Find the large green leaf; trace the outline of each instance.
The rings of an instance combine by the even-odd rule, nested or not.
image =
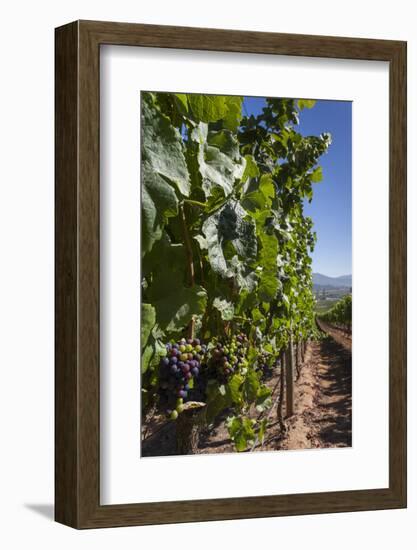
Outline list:
[[[246,164],[244,172],[242,178],[243,181],[246,181],[249,177],[251,178],[256,177],[258,176],[260,172],[257,164],[253,156],[251,155],[245,155]]]
[[[256,399],[259,387],[259,380],[257,375],[255,371],[251,369],[249,369],[244,381],[243,388],[244,393],[245,401],[249,403],[253,402]]]
[[[278,241],[275,235],[259,231],[259,238],[262,246],[260,251],[259,264],[262,268],[260,276],[260,281],[258,291],[259,296],[262,301],[269,302],[275,298],[279,286],[279,282],[277,272]]]
[[[232,160],[240,162],[241,158],[239,147],[239,143],[237,139],[235,134],[228,130],[221,130],[214,132],[209,132],[207,136],[207,141],[208,145],[214,146],[220,149],[220,151],[230,157]]]
[[[142,218],[141,222],[142,232],[142,255],[151,250],[154,243],[162,237],[163,229],[169,217],[176,216],[178,212],[178,201],[173,187],[158,174],[153,169],[149,162],[145,161],[142,165]]]
[[[155,304],[158,314],[158,318],[167,332],[177,332],[182,330],[191,320],[194,315],[200,315],[204,313],[207,302],[207,293],[201,286],[196,286],[191,288],[183,288],[171,295],[169,300],[165,300],[161,303],[156,302]]]
[[[145,348],[142,354],[141,363],[141,372],[143,373],[147,372],[148,369],[151,361],[154,355],[154,350],[153,346],[150,344],[145,347]]]
[[[152,329],[154,327],[156,320],[156,316],[154,307],[150,304],[146,303],[142,303],[141,312],[141,348],[143,349],[147,342]]]
[[[228,381],[226,386],[227,394],[230,398],[231,402],[239,406],[242,402],[242,393],[241,389],[244,379],[240,374],[234,374]]]
[[[169,118],[163,114],[154,104],[151,96],[145,95],[142,104],[142,162],[147,162],[153,171],[169,181],[176,186],[183,195],[189,196],[190,190],[190,185],[188,171],[184,153],[184,149],[181,136],[177,128],[172,125]]]
[[[194,119],[200,121],[208,123],[209,122],[214,122],[225,117],[228,111],[228,107],[226,101],[226,96],[197,94],[188,94],[187,97],[189,106],[192,112]]]
[[[172,275],[168,272],[156,278],[155,282],[152,287],[153,302],[156,312],[156,319],[159,326],[166,332],[178,332],[184,329],[195,315],[200,315],[204,313],[207,302],[207,294],[204,288],[200,286],[186,287],[179,282],[172,280]]]
[[[224,124],[226,128],[235,132],[238,128],[240,124],[242,117],[242,110],[243,96],[226,96],[225,102],[228,109],[227,113],[224,118]]]
[[[198,145],[198,161],[199,169],[202,179],[202,187],[207,199],[212,195],[214,186],[222,189],[224,196],[230,195],[233,189],[236,180],[241,178],[245,167],[245,163],[244,159],[237,155],[235,149],[231,157],[223,152],[218,146],[208,144],[208,127],[206,123],[201,123],[191,132],[191,137]],[[222,146],[232,146],[232,142],[226,143],[226,133],[221,133],[219,137]],[[212,134],[210,138],[213,143],[216,139]],[[229,149],[228,153],[232,152]]]
[[[185,248],[183,244],[172,244],[167,234],[165,232],[163,237],[155,246],[151,253],[145,257],[146,263],[152,267],[153,276],[146,290],[147,299],[151,302],[155,309],[156,315],[156,322],[162,331],[171,332],[178,332],[186,326],[194,315],[201,315],[205,310],[207,299],[206,291],[200,286],[189,287],[185,285],[188,280],[188,274]]]
[[[257,254],[257,243],[255,225],[254,221],[250,219],[246,219],[246,211],[241,207],[239,203],[233,201],[226,204],[204,222],[202,229],[207,241],[208,255],[212,269],[224,277],[228,277],[233,276],[234,269],[237,265],[228,264],[225,255],[225,246],[231,243],[238,256],[247,262],[255,259]]]
[[[224,127],[234,132],[238,129],[242,116],[242,108],[243,96],[237,96],[206,95],[202,94],[188,94],[187,98],[189,110],[189,114],[196,122],[216,122],[222,119]]]

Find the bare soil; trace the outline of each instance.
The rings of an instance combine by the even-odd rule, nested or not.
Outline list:
[[[320,322],[319,326],[323,333],[322,340],[308,343],[303,362],[299,368],[294,386],[294,416],[285,419],[285,429],[281,430],[277,413],[277,401],[280,385],[280,373],[275,373],[266,383],[271,388],[274,405],[266,414],[268,418],[268,426],[263,444],[257,442],[251,450],[260,451],[307,449],[331,447],[350,447],[352,440],[352,393],[351,360],[351,336],[338,329]],[[164,418],[153,414],[149,421],[145,420],[142,432],[142,456],[163,456],[176,454],[176,429],[175,422],[166,422]],[[234,448],[224,424],[224,420],[230,412],[225,411],[212,428],[201,433],[197,453],[225,453],[234,452]],[[256,418],[260,415],[253,410],[252,416]],[[283,409],[285,414],[285,399]]]

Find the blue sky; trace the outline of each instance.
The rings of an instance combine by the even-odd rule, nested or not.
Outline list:
[[[295,128],[303,135],[318,135],[323,132],[330,132],[332,136],[332,144],[326,154],[322,156],[319,162],[323,170],[323,180],[319,183],[314,185],[314,193],[312,203],[305,202],[305,214],[312,217],[317,235],[317,242],[313,255],[313,271],[330,276],[338,276],[352,273],[352,242],[351,238],[352,228],[351,187],[352,171],[351,166],[352,144],[352,102],[318,100],[312,109],[303,109],[300,114],[300,124]],[[243,114],[259,114],[265,104],[264,98],[245,97]]]

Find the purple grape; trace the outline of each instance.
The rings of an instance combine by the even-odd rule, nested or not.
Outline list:
[[[191,372],[194,376],[198,376],[199,374],[199,369],[196,367],[194,367],[191,371]]]
[[[174,356],[170,358],[171,365],[172,364],[176,364],[178,361],[177,357]]]
[[[167,357],[163,357],[161,361],[164,366],[168,366],[170,361],[169,362],[169,358]]]
[[[174,364],[173,363],[170,367],[170,371],[174,374],[177,373],[178,369],[176,365]]]

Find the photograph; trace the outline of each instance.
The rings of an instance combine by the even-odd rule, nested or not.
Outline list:
[[[352,433],[352,101],[216,95],[143,91],[138,96],[141,108],[141,259],[141,457],[195,454],[314,449],[352,446]]]

